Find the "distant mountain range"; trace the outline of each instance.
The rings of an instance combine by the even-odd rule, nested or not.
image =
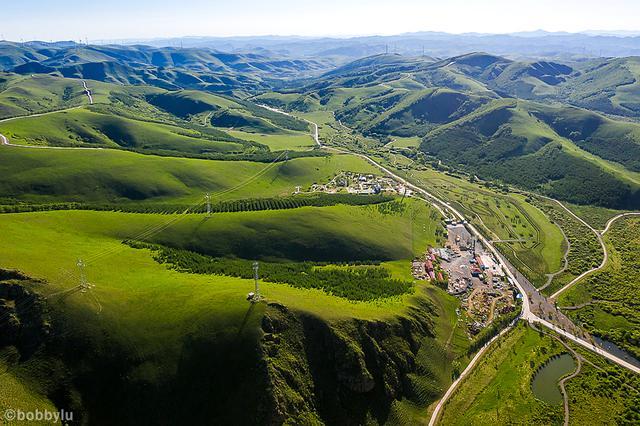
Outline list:
[[[536,58],[573,59],[585,57],[616,57],[640,55],[640,31],[589,31],[582,33],[550,32],[539,30],[507,34],[481,34],[477,33],[453,34],[438,32],[421,32],[387,36],[365,36],[346,38],[326,37],[274,36],[224,37],[188,37],[117,41],[124,44],[133,44],[142,43],[157,47],[187,47],[210,48],[221,51],[241,53],[262,51],[266,54],[275,54],[298,57],[309,57],[356,58],[383,53],[398,53],[408,55],[417,55],[424,54],[434,57],[450,57],[474,51],[481,51],[513,58]]]
[[[287,80],[316,76],[335,67],[334,62],[327,59],[296,58],[272,54],[268,56],[258,53],[226,53],[207,48],[192,48],[158,47],[135,45],[87,45],[70,42],[49,43],[36,41],[24,43],[0,42],[0,71],[22,74],[49,74],[72,78],[82,78],[113,83],[138,85],[143,84],[174,90],[187,88],[238,95],[266,90],[284,84]]]

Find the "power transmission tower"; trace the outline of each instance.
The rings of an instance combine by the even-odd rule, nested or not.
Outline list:
[[[86,293],[85,292],[93,287],[87,280],[85,271],[85,267],[86,265],[82,259],[78,259],[77,263],[76,267],[77,266],[79,270],[80,278],[79,288],[82,293]]]
[[[211,197],[209,193],[206,193],[205,197],[206,201],[207,215],[210,216],[211,216]]]
[[[253,300],[255,301],[259,301],[260,297],[259,283],[258,280],[259,276],[258,275],[259,267],[259,263],[256,261],[254,261],[253,264],[254,277],[254,281],[255,287]]]
[[[288,162],[289,160],[289,155],[288,151],[289,150],[285,151],[285,162]]]

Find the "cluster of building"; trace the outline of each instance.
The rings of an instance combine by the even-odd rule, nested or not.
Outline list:
[[[470,334],[476,334],[498,316],[514,309],[515,301],[513,297],[513,292],[500,263],[469,232],[464,223],[457,223],[449,221],[446,228],[448,241],[445,248],[436,251],[442,261],[441,265],[448,277],[448,292],[460,298],[462,311]]]
[[[412,274],[415,279],[426,280],[432,280],[445,281],[441,270],[436,270],[437,263],[438,259],[436,255],[438,249],[434,249],[430,246],[427,253],[423,257],[415,258],[412,263]]]
[[[354,194],[371,195],[386,193],[403,194],[401,195],[411,196],[413,192],[402,184],[397,182],[390,178],[376,175],[344,171],[335,176],[332,180],[324,184],[319,184],[315,183],[310,187],[310,192],[324,192],[329,193],[346,192]],[[302,192],[297,187],[296,192]]]

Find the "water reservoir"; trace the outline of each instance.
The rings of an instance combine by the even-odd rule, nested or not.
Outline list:
[[[532,382],[532,390],[536,398],[552,405],[560,404],[563,400],[558,383],[561,378],[575,370],[576,364],[572,356],[567,353],[565,353],[552,358],[536,372]]]

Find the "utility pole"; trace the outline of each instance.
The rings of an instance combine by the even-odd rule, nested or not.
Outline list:
[[[211,197],[209,193],[206,193],[205,196],[206,201],[207,215],[210,216],[211,216]]]

